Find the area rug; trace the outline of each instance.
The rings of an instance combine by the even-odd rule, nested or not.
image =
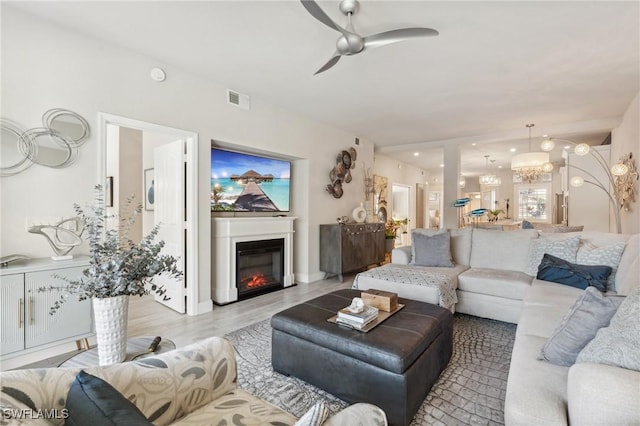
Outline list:
[[[503,412],[507,378],[516,325],[459,314],[454,315],[454,350],[449,364],[429,393],[410,425],[497,425],[504,424]],[[239,386],[257,396],[266,400],[298,417],[305,413],[316,401],[325,400],[332,414],[350,405],[328,393],[293,377],[287,377],[273,371],[271,364],[271,328],[268,319],[233,332],[224,336],[232,342],[237,354]]]

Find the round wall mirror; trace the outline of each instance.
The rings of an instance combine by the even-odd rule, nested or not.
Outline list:
[[[36,156],[33,160],[33,162],[43,166],[55,168],[65,167],[72,163],[74,156],[74,151],[69,140],[62,134],[52,129],[46,128],[35,128],[27,131],[26,134],[34,140],[38,147]]]
[[[44,127],[51,129],[65,136],[68,143],[73,147],[79,146],[88,138],[90,133],[87,121],[82,117],[76,113],[65,109],[55,108],[57,109],[51,109],[45,112],[42,119]]]
[[[37,155],[37,148],[32,139],[25,135],[24,131],[17,124],[5,119],[0,119],[0,129],[1,133],[0,146],[0,176],[8,176],[19,173],[32,165],[31,159]]]

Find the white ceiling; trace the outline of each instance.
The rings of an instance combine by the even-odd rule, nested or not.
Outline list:
[[[315,20],[298,1],[231,1],[56,2],[2,2],[66,27],[124,47],[222,83],[235,90],[345,130],[375,143],[377,151],[425,169],[438,168],[438,147],[446,143],[463,142],[462,170],[468,174],[483,170],[487,153],[508,167],[509,147],[517,146],[520,153],[528,147],[526,123],[535,123],[533,135],[537,144],[544,134],[599,143],[614,126],[640,88],[640,2],[582,1],[362,1],[359,13],[352,18],[356,31],[363,35],[404,27],[427,27],[439,30],[439,37],[412,40],[379,48],[344,58],[325,74],[312,74],[332,56],[339,33]],[[321,8],[338,23],[344,24],[346,18],[338,11],[338,1],[320,1]]]

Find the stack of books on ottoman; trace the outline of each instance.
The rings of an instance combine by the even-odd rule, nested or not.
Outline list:
[[[361,307],[361,310],[352,308],[353,304],[351,306],[341,309],[337,314],[336,323],[348,326],[355,329],[360,330],[367,325],[377,319],[379,310],[375,307],[365,305]]]

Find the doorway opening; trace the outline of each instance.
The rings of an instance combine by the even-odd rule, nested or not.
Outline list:
[[[197,187],[198,165],[197,159],[198,137],[197,133],[104,113],[99,113],[98,121],[100,136],[99,140],[101,159],[98,172],[100,182],[105,182],[109,176],[114,186],[114,213],[118,213],[116,206],[120,200],[136,193],[144,208],[139,236],[147,235],[156,223],[162,222],[157,240],[164,240],[167,253],[178,257],[184,274],[181,281],[173,281],[166,284],[169,301],[156,300],[181,313],[195,315],[212,309],[212,303],[209,309],[198,304],[198,218]],[[157,173],[165,175],[168,171],[180,177],[180,181],[169,190],[159,189]],[[111,152],[118,146],[118,153]],[[168,147],[173,150],[166,154]]]

